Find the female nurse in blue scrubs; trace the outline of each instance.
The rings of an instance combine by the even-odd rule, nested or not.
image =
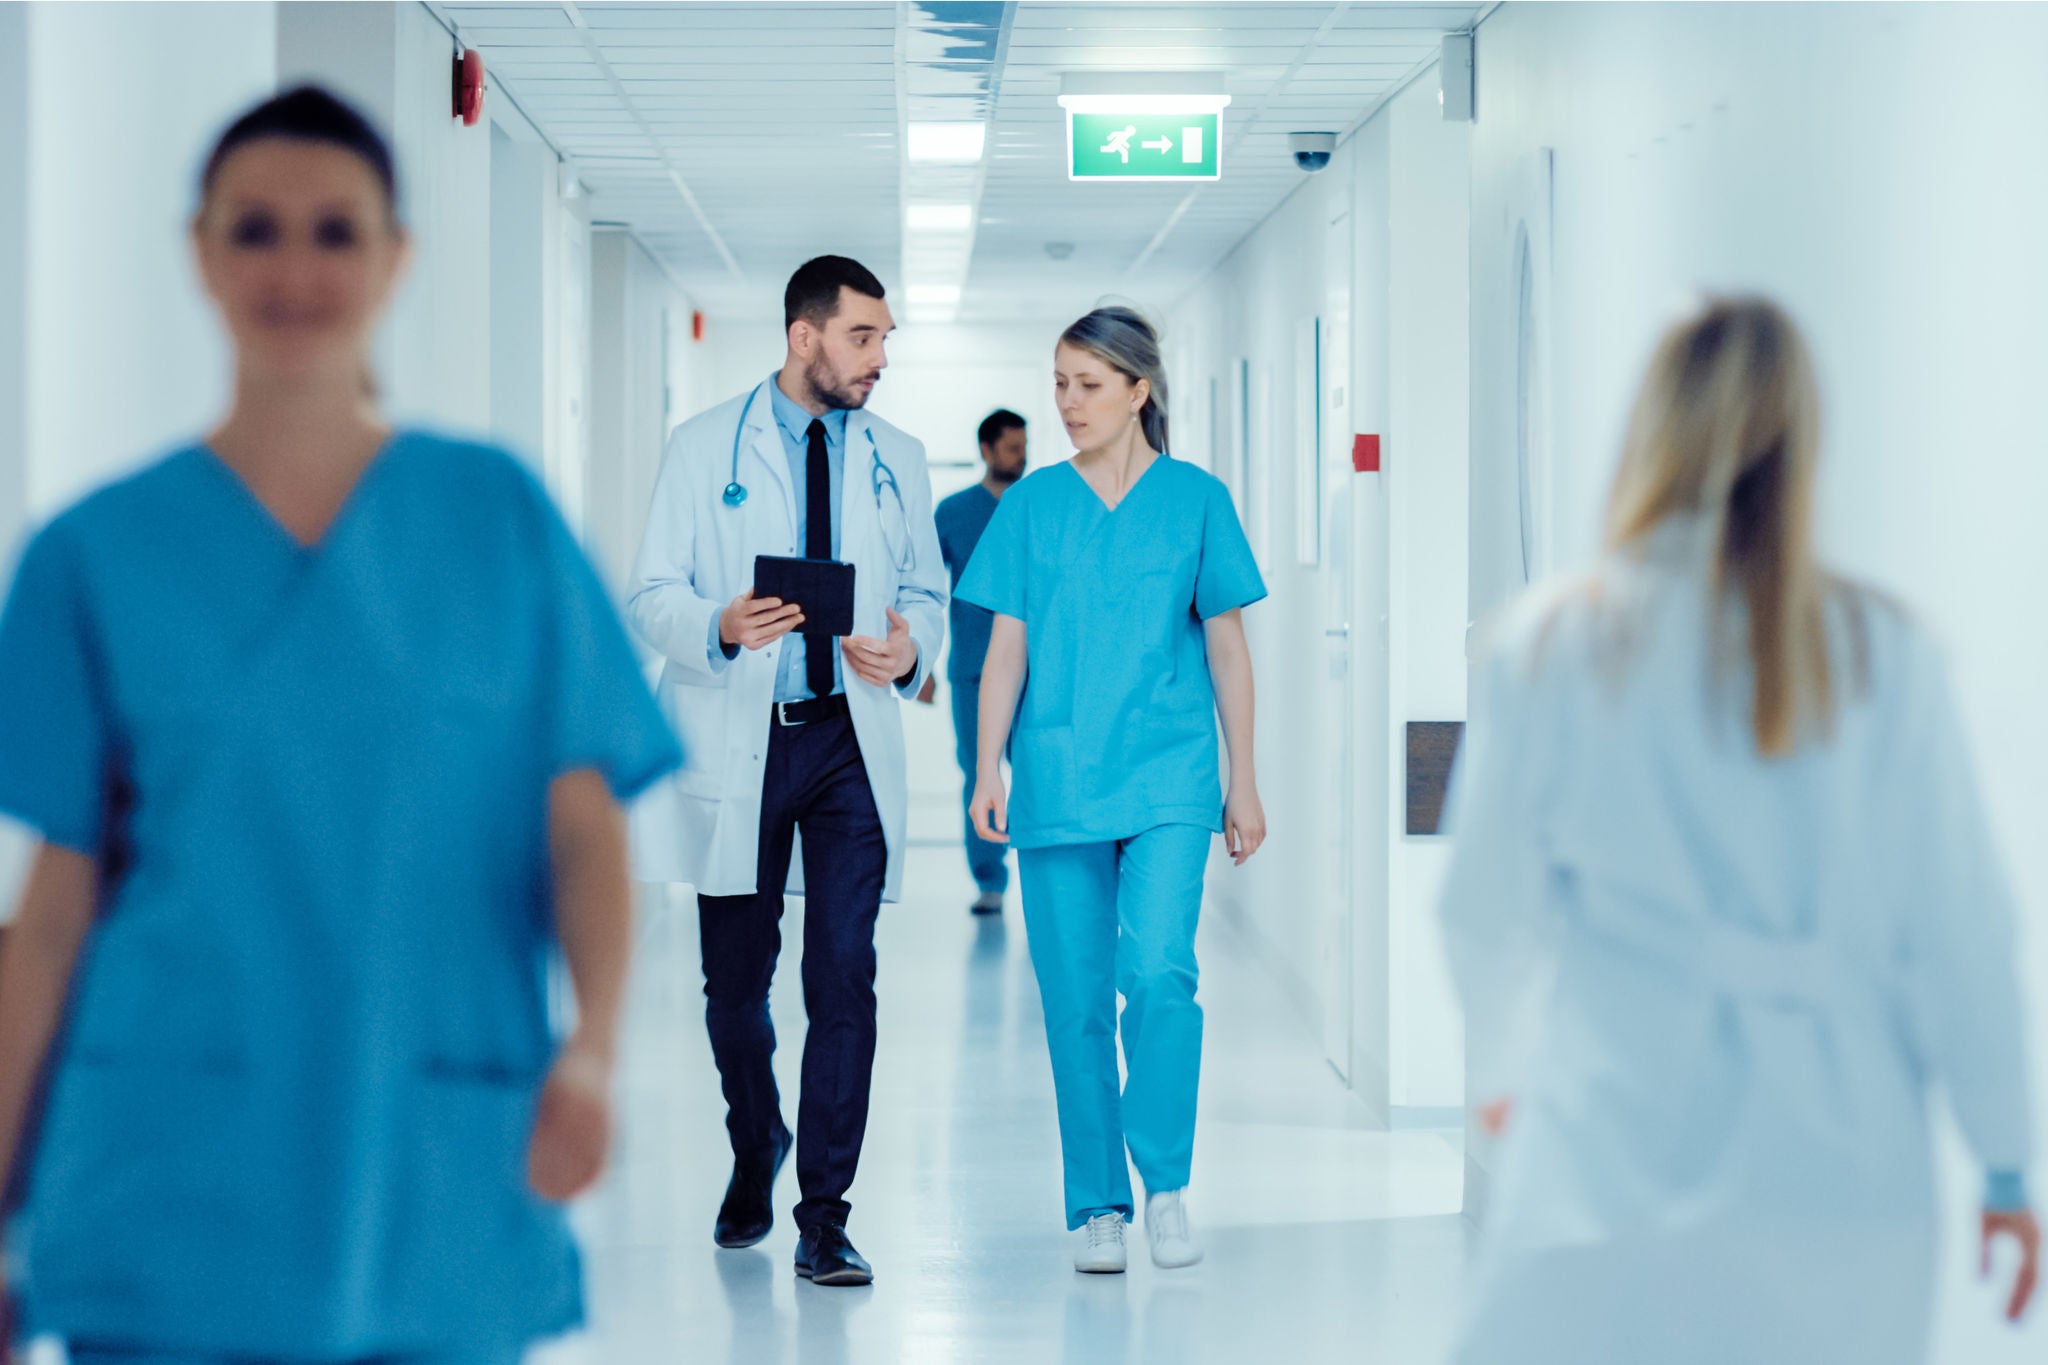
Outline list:
[[[1202,1027],[1193,944],[1212,836],[1221,831],[1239,865],[1262,843],[1266,826],[1253,771],[1253,680],[1240,612],[1266,593],[1228,492],[1212,475],[1167,455],[1166,383],[1156,333],[1130,309],[1101,308],[1064,333],[1055,353],[1057,399],[1076,457],[1025,478],[1002,500],[957,595],[997,614],[982,680],[978,780],[972,811],[980,836],[1018,846],[1028,935],[1043,1001],[1062,1138],[1068,1226],[1077,1232],[1076,1269],[1107,1274],[1125,1269],[1125,1226],[1134,1212],[1125,1150],[1147,1188],[1146,1226],[1155,1265],[1178,1268],[1200,1260],[1182,1196],[1190,1174]],[[1219,779],[1216,713],[1231,755],[1227,799]],[[1129,1080],[1119,1095],[1117,993]],[[1006,794],[999,761],[1009,746],[1016,791]]]
[[[215,431],[64,511],[28,544],[0,620],[0,809],[42,837],[0,968],[0,1160],[23,1148],[25,1098],[47,1062],[50,1080],[11,1261],[30,1330],[64,1337],[77,1365],[243,1360],[503,1365],[580,1319],[579,1268],[559,1204],[599,1175],[611,1120],[607,1094],[631,928],[621,800],[680,761],[605,593],[541,489],[503,451],[383,425],[366,393],[368,341],[406,259],[388,150],[362,117],[322,92],[300,89],[261,106],[228,130],[207,166],[192,235],[204,281],[234,343],[234,405]],[[565,949],[580,1018],[565,1042],[550,1034],[544,972],[555,948]]]

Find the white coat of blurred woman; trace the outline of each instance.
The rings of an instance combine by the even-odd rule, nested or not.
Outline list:
[[[2023,1253],[2006,1311],[2017,1320],[2033,1290],[2040,1238],[2023,1179],[2031,1141],[2023,1014],[2013,955],[2014,913],[1941,657],[1899,606],[1824,569],[1813,551],[1812,504],[1820,425],[1814,370],[1798,330],[1769,301],[1714,300],[1666,334],[1649,366],[1610,501],[1605,555],[1586,577],[1529,594],[1490,628],[1449,810],[1455,849],[1440,908],[1467,1021],[1480,1123],[1500,1135],[1494,1192],[1456,1351],[1460,1364],[1907,1365],[1927,1359],[1937,1240],[1929,1094],[1943,1088],[1986,1175],[1982,1244],[2011,1236]]]

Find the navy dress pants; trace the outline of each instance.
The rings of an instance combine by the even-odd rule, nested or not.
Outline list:
[[[737,1163],[765,1175],[786,1132],[772,1065],[775,1037],[769,1010],[769,990],[781,946],[780,922],[795,833],[801,830],[805,894],[802,978],[808,1025],[801,1071],[796,1157],[802,1198],[794,1213],[800,1230],[845,1221],[866,1125],[876,1040],[875,930],[888,862],[885,837],[851,719],[843,716],[797,726],[772,725],[763,793],[757,890],[750,895],[699,898],[700,928],[710,1039],[728,1107],[728,1129]]]

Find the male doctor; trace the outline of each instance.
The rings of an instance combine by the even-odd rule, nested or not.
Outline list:
[[[698,893],[709,1034],[723,1087],[736,1166],[713,1232],[720,1247],[753,1246],[773,1227],[773,1183],[792,1146],[770,1063],[775,1042],[768,1005],[794,833],[802,832],[803,984],[808,1019],[796,1137],[799,1181],[797,1273],[821,1285],[869,1284],[873,1272],[847,1237],[848,1200],[864,1135],[876,1038],[874,934],[880,902],[900,899],[908,787],[899,699],[915,696],[940,656],[948,593],[922,444],[863,410],[883,368],[893,320],[880,281],[854,260],[826,255],[799,267],[785,290],[786,362],[760,386],[680,426],[669,439],[627,609],[634,628],[665,660],[658,695],[688,754],[687,766],[635,808],[636,875],[645,880],[693,883]],[[855,566],[855,636],[839,639],[803,633],[800,606],[753,595],[756,554],[842,560]]]

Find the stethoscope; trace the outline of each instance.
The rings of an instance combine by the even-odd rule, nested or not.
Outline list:
[[[866,433],[871,454],[871,485],[884,535],[901,573],[913,573],[916,566],[915,547],[909,534],[907,508],[893,469],[881,457],[873,432],[870,428]],[[748,416],[762,389],[758,387],[749,394],[738,420],[732,445],[729,482],[723,491],[723,502],[728,508],[739,509],[746,503],[750,491],[738,480],[738,469]],[[896,513],[892,523],[883,499],[885,489]]]

